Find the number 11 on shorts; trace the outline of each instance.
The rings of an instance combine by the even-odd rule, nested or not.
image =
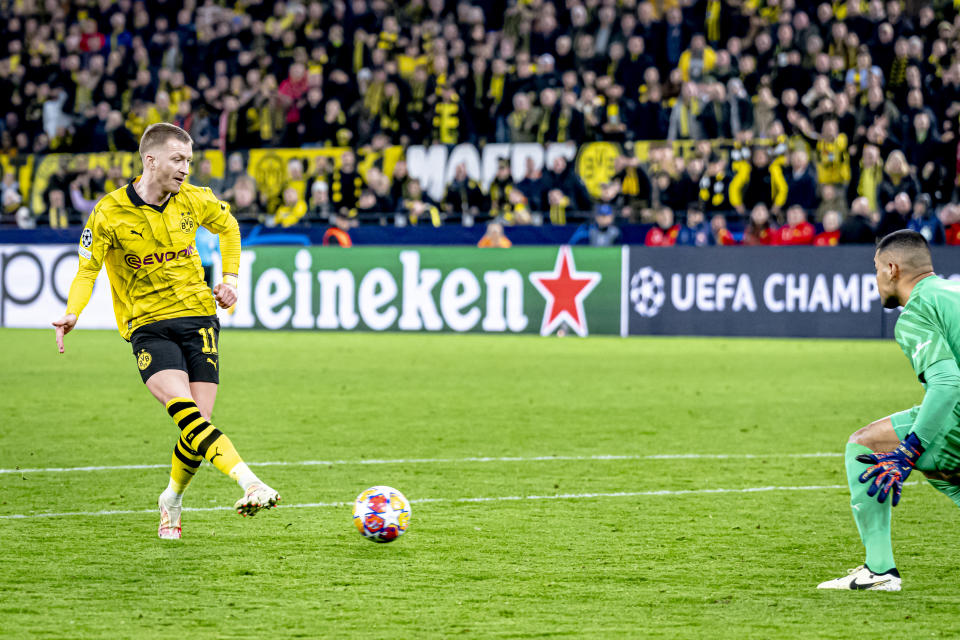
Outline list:
[[[205,354],[217,354],[215,329],[211,327],[208,328],[201,328],[198,330],[203,340],[204,345],[201,351]]]

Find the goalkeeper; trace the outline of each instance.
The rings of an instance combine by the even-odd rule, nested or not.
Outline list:
[[[897,591],[901,590],[901,578],[895,564],[891,541],[891,509],[899,502],[902,486],[914,468],[919,469],[932,485],[960,505],[960,372],[957,359],[960,352],[960,284],[939,278],[934,273],[929,246],[922,235],[914,231],[902,230],[887,235],[879,242],[874,258],[880,297],[885,308],[904,307],[895,327],[896,341],[910,361],[926,392],[921,405],[876,421],[854,433],[846,446],[845,458],[853,515],[866,551],[866,562],[842,577],[822,583],[817,588]]]
[[[65,315],[54,323],[59,353],[64,353],[63,337],[72,330],[90,298],[99,270],[105,265],[110,279],[114,310],[121,335],[132,344],[133,355],[145,386],[164,407],[181,432],[172,451],[170,482],[157,501],[160,513],[159,538],[180,539],[182,495],[204,459],[239,483],[245,495],[234,504],[239,514],[247,516],[276,505],[280,495],[260,480],[241,459],[229,438],[209,422],[219,384],[218,321],[215,307],[229,308],[237,301],[237,274],[240,258],[240,231],[227,203],[219,201],[209,189],[185,184],[193,154],[190,134],[173,124],[159,123],[147,128],[140,141],[143,175],[100,199],[81,234],[79,247],[80,265],[68,296]],[[220,235],[224,281],[211,290],[204,281],[202,264],[196,249],[196,231],[201,226]]]

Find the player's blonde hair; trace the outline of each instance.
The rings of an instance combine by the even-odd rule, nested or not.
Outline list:
[[[156,123],[146,128],[141,138],[139,148],[139,152],[142,158],[146,157],[147,152],[156,147],[164,144],[171,139],[175,139],[186,144],[193,145],[193,140],[187,131],[175,125],[168,123]]]

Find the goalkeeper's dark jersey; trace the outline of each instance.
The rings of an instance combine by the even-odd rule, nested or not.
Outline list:
[[[210,289],[204,280],[202,264],[195,247],[195,235],[199,225],[221,235],[221,251],[224,273],[238,273],[240,246],[239,228],[226,203],[219,200],[210,189],[185,184],[160,207],[146,204],[134,190],[135,181],[104,196],[95,207],[82,233],[79,249],[80,265],[69,295],[67,313],[79,314],[88,301],[96,278],[102,266],[106,266],[111,286],[114,309],[120,332],[127,341],[135,329],[146,324],[177,317],[214,315],[216,305]]]

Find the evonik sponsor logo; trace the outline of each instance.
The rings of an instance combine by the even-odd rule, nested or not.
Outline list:
[[[133,254],[126,254],[123,261],[132,269],[136,270],[146,266],[168,262],[180,257],[187,257],[191,256],[196,252],[192,245],[183,249],[177,250],[164,250],[161,248],[160,252],[151,253],[140,256]]]

